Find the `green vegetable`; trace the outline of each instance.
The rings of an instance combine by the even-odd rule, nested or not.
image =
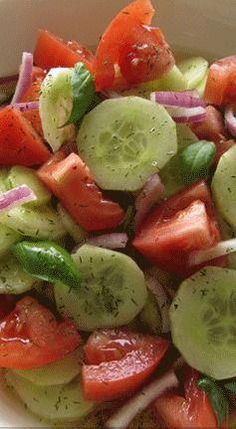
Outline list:
[[[6,254],[0,261],[0,294],[13,294],[18,295],[27,291],[31,289],[35,286],[36,282],[35,278],[24,271],[19,263],[15,257],[11,254]]]
[[[63,225],[65,229],[75,242],[75,243],[79,243],[83,242],[87,238],[88,234],[84,229],[77,224],[75,222],[68,212],[65,210],[61,204],[58,204],[57,209]]]
[[[202,57],[190,57],[178,63],[177,65],[179,69],[182,73],[187,81],[187,89],[195,89],[201,82],[204,78],[207,72],[208,68],[208,61]]]
[[[75,263],[68,252],[58,245],[52,242],[31,242],[23,241],[13,246],[13,251],[19,261],[22,265],[25,271],[35,277],[50,282],[54,282],[59,281],[72,288],[77,288],[81,281],[80,273]]]
[[[206,377],[200,379],[198,383],[198,387],[202,390],[204,390],[209,398],[210,401],[216,415],[217,417],[218,423],[220,426],[228,415],[229,411],[229,405],[228,400],[225,394],[223,389],[218,385],[216,383],[214,380]]]
[[[41,94],[39,100],[39,109],[44,136],[46,140],[55,153],[65,142],[72,140],[75,136],[75,129],[74,125],[62,126],[67,123],[67,122],[70,117],[73,106],[73,95],[71,83],[73,72],[73,68],[62,68],[58,67],[50,70],[44,80],[41,87]]]
[[[71,82],[73,94],[73,105],[71,113],[69,118],[65,125],[78,122],[84,115],[88,110],[92,104],[94,99],[95,94],[95,90],[94,81],[92,76],[83,63],[80,62],[75,65],[73,73],[71,78]]]
[[[204,140],[196,143],[192,144],[186,148],[182,151],[179,157],[179,167],[183,177],[184,183],[190,183],[195,181],[199,179],[207,177],[209,172],[209,169],[215,156],[216,150],[215,144]]]

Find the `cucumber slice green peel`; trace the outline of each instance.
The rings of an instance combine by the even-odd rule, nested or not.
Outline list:
[[[170,311],[171,331],[174,345],[178,348],[183,357],[190,366],[215,379],[224,379],[231,378],[236,376],[236,292],[236,271],[232,270],[215,267],[207,267],[185,280],[181,285],[172,303]]]
[[[83,397],[82,389],[79,378],[77,378],[68,384],[45,386],[40,386],[32,383],[14,372],[8,370],[6,373],[6,379],[8,386],[12,387],[30,411],[31,411],[42,418],[50,421],[59,423],[74,422],[87,415],[94,409],[95,405],[92,401],[86,401]]]
[[[37,278],[50,282],[60,281],[71,288],[78,288],[81,282],[81,278],[80,273],[75,263],[68,252],[58,245],[52,242],[31,242],[23,241],[13,246],[13,252],[26,272]]]
[[[77,138],[78,150],[81,157],[89,168],[96,182],[102,189],[109,190],[134,191],[139,190],[150,176],[162,169],[177,151],[177,144],[176,125],[164,107],[139,97],[130,96],[115,99],[105,100],[84,117]]]
[[[80,330],[89,331],[96,329],[108,327],[110,328],[125,325],[132,321],[142,309],[148,296],[143,273],[132,259],[124,254],[90,245],[85,244],[72,256],[81,274],[81,287],[76,289],[69,290],[68,287],[60,283],[56,283],[54,287],[55,298],[58,310],[64,317],[69,317],[78,326]]]

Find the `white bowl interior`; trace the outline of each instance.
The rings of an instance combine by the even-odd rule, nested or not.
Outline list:
[[[46,28],[67,39],[76,39],[90,46],[95,46],[100,35],[108,22],[123,5],[128,4],[128,0],[0,0],[0,76],[7,76],[17,72],[23,50],[32,52],[38,28]],[[236,16],[236,5],[235,0],[153,0],[157,7],[157,15],[155,21],[164,31],[169,42],[180,52],[187,54],[201,54],[213,58],[234,54],[234,32]],[[0,427],[14,428],[29,427],[45,427],[45,423],[40,423],[39,419],[31,415],[0,382]]]

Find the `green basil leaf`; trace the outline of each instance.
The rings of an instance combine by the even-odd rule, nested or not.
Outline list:
[[[93,78],[91,74],[87,69],[83,63],[77,63],[74,68],[73,74],[71,80],[72,89],[73,93],[73,105],[72,110],[70,116],[68,120],[64,126],[69,124],[78,122],[84,115],[88,110],[94,101],[95,95],[95,87]]]
[[[25,271],[35,277],[53,283],[59,281],[67,285],[72,288],[78,288],[81,281],[81,276],[75,263],[68,252],[60,246],[55,243],[47,241],[41,242],[22,241],[13,246],[13,252]]]
[[[185,183],[191,183],[199,179],[208,177],[210,167],[212,163],[216,153],[216,149],[215,144],[204,140],[196,143],[191,144],[180,153],[179,160],[179,166],[183,179]]]
[[[205,391],[210,401],[215,413],[216,414],[219,425],[221,425],[228,415],[229,411],[229,403],[223,389],[213,380],[209,378],[206,377],[202,378],[198,381],[198,386],[200,389]]]
[[[224,388],[231,393],[236,394],[236,379],[233,380],[224,384]]]

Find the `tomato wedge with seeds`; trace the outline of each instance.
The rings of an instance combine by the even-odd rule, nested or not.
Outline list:
[[[168,341],[159,337],[147,336],[130,332],[126,330],[105,330],[92,335],[89,339],[84,349],[86,358],[88,364],[84,364],[82,370],[82,382],[84,395],[86,399],[98,401],[107,401],[119,398],[133,392],[141,386],[152,374],[158,366],[168,349],[169,345]]]
[[[189,370],[185,382],[185,397],[174,393],[169,393],[165,394],[156,400],[154,404],[154,408],[165,425],[165,428],[172,429],[215,429],[218,427],[216,417],[206,393],[198,388],[197,383],[199,379],[199,374],[193,370]]]
[[[204,96],[205,100],[210,104],[219,106],[236,102],[236,55],[221,59],[212,64],[209,70]]]
[[[220,233],[214,213],[209,190],[204,182],[201,182],[175,195],[152,210],[144,222],[140,227],[133,241],[134,247],[153,263],[165,271],[175,274],[181,277],[185,277],[198,270],[199,266],[190,266],[188,261],[189,254],[193,251],[208,248],[217,243],[220,239]],[[219,258],[210,262],[210,264],[224,266],[225,262],[225,258]]]
[[[119,12],[107,28],[102,37],[97,49],[95,63],[95,75],[96,87],[98,91],[114,88],[118,89],[121,88],[129,87],[130,83],[144,82],[159,76],[168,71],[174,64],[174,58],[160,30],[150,27],[151,21],[154,14],[154,10],[150,0],[136,0]],[[118,75],[120,70],[121,76]]]
[[[63,158],[56,163],[54,156],[52,162],[41,167],[38,171],[38,175],[51,192],[58,198],[71,215],[75,221],[87,231],[92,231],[108,229],[118,226],[123,221],[125,214],[122,208],[116,203],[104,197],[102,193],[96,185],[92,178],[89,170],[77,154],[73,153],[66,157],[61,150],[57,156]]]
[[[36,368],[61,359],[68,353],[70,353],[80,345],[81,339],[74,325],[69,321],[64,321],[58,322],[51,311],[39,304],[36,300],[31,297],[25,297],[18,302],[12,312],[1,321],[0,326],[0,367],[18,369],[25,369]]]

